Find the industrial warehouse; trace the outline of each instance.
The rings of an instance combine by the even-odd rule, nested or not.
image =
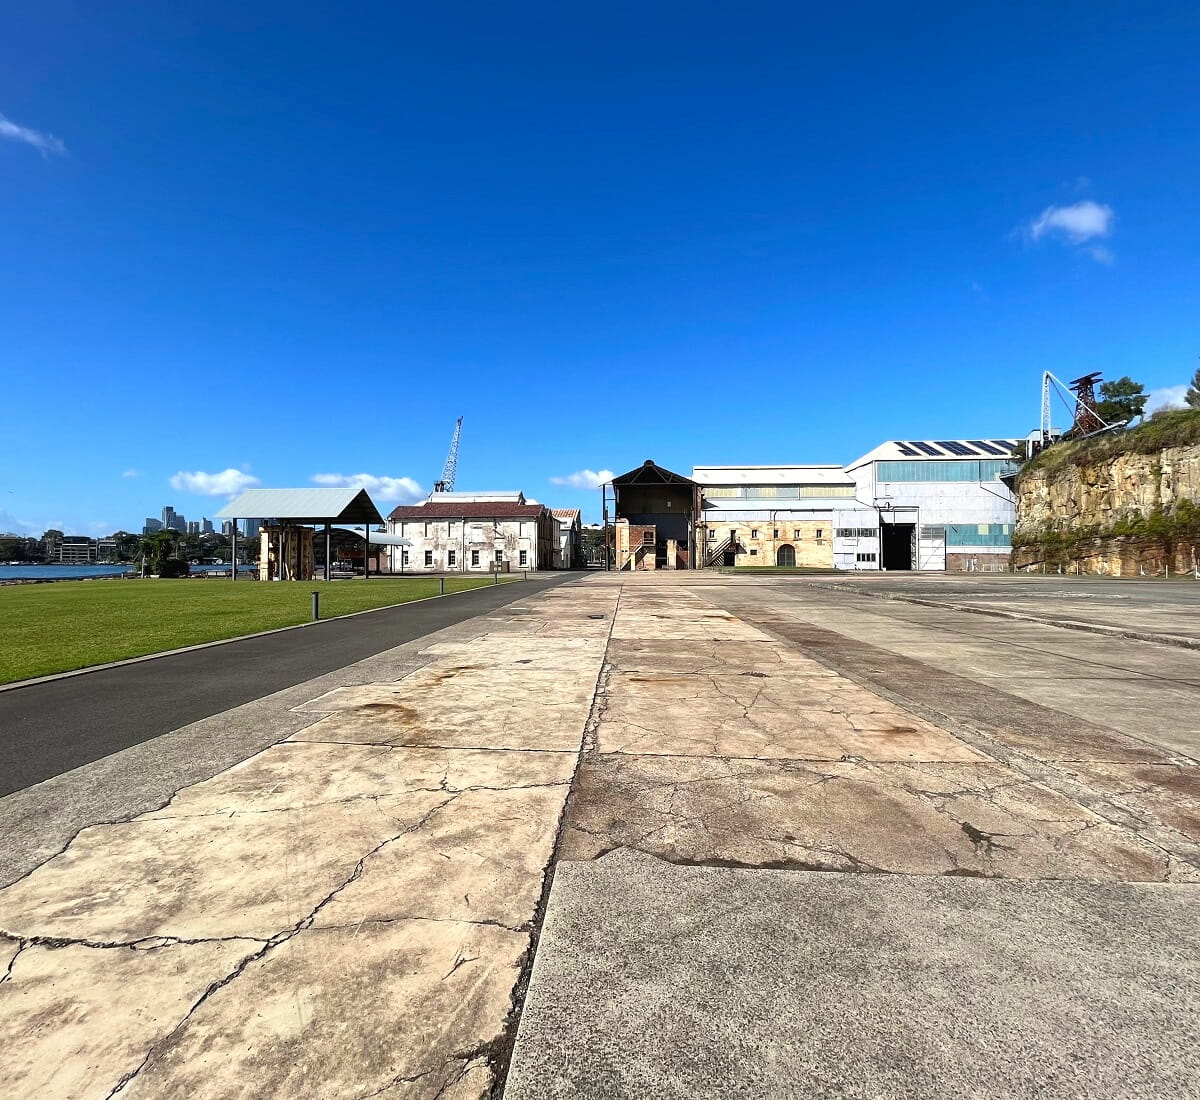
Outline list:
[[[1020,442],[1012,438],[885,442],[849,465],[695,465],[689,478],[648,461],[611,481],[614,529],[613,564],[618,571],[715,567],[801,567],[844,570],[995,572],[1008,569],[1015,512],[1014,496],[1001,478],[1016,469],[1011,457]]]

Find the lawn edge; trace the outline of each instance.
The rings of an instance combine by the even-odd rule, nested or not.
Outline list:
[[[402,606],[446,598],[494,586],[483,584],[475,587],[381,606],[296,624],[161,651],[47,675],[0,684],[0,693],[148,661],[160,658],[223,645],[251,638],[270,636],[274,634],[319,626],[323,623],[370,614]],[[516,577],[499,583],[504,584],[517,582]]]

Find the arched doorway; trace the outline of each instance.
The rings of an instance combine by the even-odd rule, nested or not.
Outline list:
[[[777,551],[777,558],[776,565],[783,567],[795,567],[796,563],[796,556],[794,546],[785,544],[779,547]]]

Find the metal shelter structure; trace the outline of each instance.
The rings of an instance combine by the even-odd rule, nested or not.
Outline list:
[[[331,530],[334,525],[345,526],[361,525],[364,529],[364,579],[370,576],[369,546],[371,542],[378,542],[381,536],[371,539],[370,526],[384,523],[383,517],[364,489],[348,488],[302,488],[298,489],[263,489],[247,490],[216,513],[216,518],[233,520],[231,578],[237,580],[237,524],[239,519],[250,519],[284,521],[290,526],[323,526],[325,533],[325,580],[331,579]]]

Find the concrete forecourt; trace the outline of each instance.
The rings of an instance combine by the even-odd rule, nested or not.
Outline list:
[[[0,1081],[20,1097],[899,1097],[1180,1097],[1200,1078],[1200,959],[1194,945],[1200,871],[1200,667],[1185,582],[1102,590],[1057,578],[874,578],[848,586],[825,578],[686,573],[579,575],[554,588],[515,587],[476,617],[400,643],[141,741],[0,798],[0,827],[9,840],[0,873]],[[1070,606],[1071,629],[1049,622]]]

